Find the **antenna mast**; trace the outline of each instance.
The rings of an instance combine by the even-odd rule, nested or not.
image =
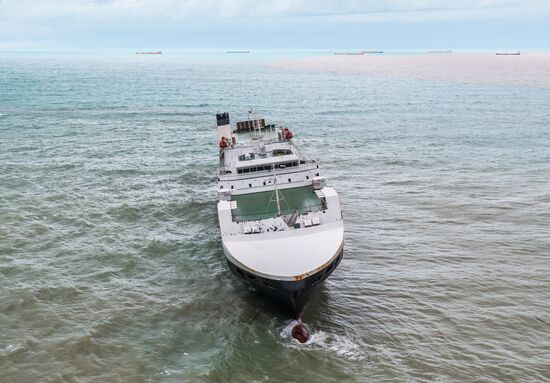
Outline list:
[[[277,206],[278,216],[282,215],[281,214],[281,210],[280,203],[279,193],[277,185],[277,179],[275,176],[274,180],[274,184],[276,197],[276,202]]]
[[[273,182],[274,190],[272,194],[268,205],[268,209],[272,202],[276,202],[277,208],[277,213],[280,217],[282,213],[281,208],[281,201],[282,201],[288,206],[287,202],[285,200],[284,195],[280,194],[278,188],[277,181],[277,177],[273,175],[273,178],[269,178],[273,180]],[[272,163],[272,169],[274,169],[274,165]]]

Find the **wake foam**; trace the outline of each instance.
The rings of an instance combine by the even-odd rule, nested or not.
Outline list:
[[[366,358],[366,350],[358,343],[348,336],[344,335],[330,333],[320,330],[316,330],[304,322],[310,331],[310,337],[308,341],[302,344],[297,340],[292,337],[292,328],[299,322],[292,320],[281,329],[279,334],[283,339],[286,346],[294,348],[316,350],[322,350],[330,352],[350,360],[362,360]]]

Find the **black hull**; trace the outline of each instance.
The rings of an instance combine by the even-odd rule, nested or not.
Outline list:
[[[326,279],[338,266],[343,256],[343,248],[339,254],[327,267],[320,271],[301,280],[291,281],[284,281],[266,278],[252,274],[234,264],[228,259],[227,260],[230,270],[241,279],[262,293],[277,300],[295,319],[299,318],[314,288]]]

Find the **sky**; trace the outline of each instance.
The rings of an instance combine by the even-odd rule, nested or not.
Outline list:
[[[0,0],[0,49],[141,48],[223,48],[274,49],[426,49],[485,49],[496,48],[519,49],[550,49],[550,0],[277,0],[20,0]]]

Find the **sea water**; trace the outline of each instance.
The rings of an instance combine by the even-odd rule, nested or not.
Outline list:
[[[279,382],[452,381],[550,381],[550,89],[542,87],[438,80],[273,65],[282,60],[328,55],[333,52],[257,52],[229,55],[222,51],[182,51],[143,56],[131,51],[0,51],[0,382]],[[218,149],[214,113],[228,111],[233,122],[245,117],[251,107],[271,122],[286,122],[305,156],[318,159],[330,185],[339,192],[346,227],[344,259],[337,270],[313,295],[302,316],[313,336],[302,346],[289,336],[294,322],[231,274],[225,264],[216,217]]]

